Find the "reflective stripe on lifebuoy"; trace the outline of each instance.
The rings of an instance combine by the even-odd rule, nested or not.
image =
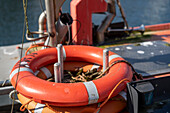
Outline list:
[[[53,76],[54,72],[54,66],[53,65],[50,65],[43,67],[38,70],[34,73],[34,75],[42,79],[46,79],[45,80]]]
[[[30,69],[25,67],[21,67],[23,68],[18,69],[20,68],[16,68],[15,71],[14,69],[10,75],[10,81],[12,79],[14,75],[18,74],[18,72],[26,71],[31,73],[35,73]]]
[[[45,106],[45,104],[43,104],[37,103],[37,104],[34,110],[34,113],[42,113],[43,110]]]
[[[109,62],[114,59],[117,58],[121,58],[121,56],[117,55],[113,55],[109,56]]]
[[[97,89],[94,83],[92,82],[94,81],[90,81],[88,82],[83,82],[87,90],[88,94],[88,100],[89,100],[88,104],[90,104],[97,103],[99,98],[98,90]]]
[[[50,71],[45,67],[44,67],[39,70],[43,71],[47,78],[53,77],[52,76],[52,75]]]
[[[114,86],[120,81],[125,78],[126,78],[131,81],[132,77],[132,71],[130,66],[125,63],[119,63],[112,66],[106,75],[101,78],[92,81],[96,89],[99,98],[93,98],[88,94],[93,94],[86,86],[87,83],[57,83],[45,81],[41,79],[38,79],[34,74],[34,72],[47,65],[56,63],[57,61],[57,49],[55,48],[50,48],[42,50],[35,52],[34,52],[26,56],[21,59],[22,62],[27,62],[20,67],[22,68],[26,68],[29,70],[23,70],[19,72],[18,80],[16,90],[27,97],[34,99],[34,101],[41,103],[47,103],[51,105],[60,106],[79,106],[91,104],[94,102],[100,102],[106,99]],[[103,49],[95,47],[89,46],[83,46],[74,45],[70,46],[64,46],[65,55],[65,62],[71,62],[69,61],[78,62],[88,62],[94,64],[103,65]],[[15,86],[15,82],[17,77],[16,69],[17,71],[19,67],[19,63],[20,62],[16,63],[11,72],[10,76],[12,85]],[[109,54],[109,65],[118,60],[125,60],[116,54],[110,51]],[[127,86],[126,85],[125,83],[121,83],[117,89],[115,91],[112,96],[116,95]],[[93,101],[93,100],[97,100],[98,101]]]

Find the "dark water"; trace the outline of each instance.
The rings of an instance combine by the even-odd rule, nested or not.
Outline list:
[[[157,24],[170,22],[170,12],[169,14],[170,8],[170,0],[120,0],[121,4],[124,9],[127,19],[128,22],[130,26],[138,26],[142,24],[147,25]],[[21,43],[24,19],[24,15],[23,11],[22,0],[0,0],[0,46],[15,44]],[[42,11],[40,5],[40,0],[28,0],[28,10],[27,12],[29,24],[29,30],[34,31],[38,29],[38,18]],[[93,15],[93,22],[96,24],[100,24],[104,17],[104,15],[95,15],[97,14]],[[69,2],[72,0],[66,0],[63,9],[64,12],[69,12]],[[120,13],[117,7],[117,15],[113,22],[117,22],[122,21]],[[44,5],[44,1],[42,0],[42,1]]]
[[[1,46],[6,45],[8,45],[12,44],[21,43],[22,39],[23,26],[24,22],[24,14],[22,0],[0,0],[0,44]],[[39,0],[28,0],[28,8],[29,8],[27,12],[28,16],[29,24],[29,29],[32,30],[37,30],[38,28],[38,14],[39,16],[41,12],[40,3],[39,5]]]

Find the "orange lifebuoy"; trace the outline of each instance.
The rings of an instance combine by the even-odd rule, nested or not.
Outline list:
[[[57,83],[45,81],[35,76],[34,73],[39,69],[49,64],[53,64],[53,63],[57,62],[57,49],[55,48],[50,48],[46,49],[34,52],[22,58],[21,61],[20,69],[16,90],[23,95],[39,103],[47,103],[51,105],[60,106],[79,106],[91,104],[100,102],[105,100],[113,88],[114,87],[115,87],[118,82],[125,78],[126,78],[130,81],[132,78],[132,71],[130,66],[125,63],[119,63],[111,67],[107,74],[101,78],[92,81],[80,83]],[[78,61],[94,63],[99,65],[103,65],[103,49],[97,47],[72,45],[73,46],[64,46],[63,50],[65,59],[66,62],[71,61]],[[19,62],[17,62],[14,66],[11,72],[10,77],[11,82],[14,87],[16,83],[16,80],[19,68]],[[111,64],[115,61],[120,60],[124,60],[123,58],[116,54],[112,52],[109,52],[109,64]],[[115,91],[111,97],[115,96],[126,87],[126,83],[121,83]]]
[[[28,109],[30,111],[34,113],[94,113],[94,112],[101,103],[89,105],[77,107],[62,107],[52,106],[48,107],[47,105],[38,103],[33,101],[30,101],[30,99],[26,97],[21,94],[17,94],[18,98],[23,106],[24,107]],[[122,111],[126,106],[126,99],[122,96],[124,95],[119,94],[105,104],[101,109],[99,109],[98,113],[118,113]],[[125,92],[120,92],[123,93],[125,94]],[[23,104],[27,103],[26,105]]]

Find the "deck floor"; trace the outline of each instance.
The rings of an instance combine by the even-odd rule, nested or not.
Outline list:
[[[133,65],[136,71],[146,76],[150,74],[166,72],[170,72],[170,46],[167,46],[168,43],[163,41],[146,41],[148,42],[144,42],[136,44],[122,45],[124,46],[109,47],[109,51],[110,50],[118,54]]]
[[[0,77],[0,81],[3,81],[9,79],[9,76],[11,71],[13,67],[16,63],[18,60],[19,62],[20,56],[20,49],[17,49],[17,47],[21,47],[21,44],[17,44],[19,45],[4,46],[0,46],[0,73],[1,71]],[[25,43],[24,46],[25,49],[27,47],[31,44],[29,43]],[[23,54],[24,56],[24,52],[23,50]]]

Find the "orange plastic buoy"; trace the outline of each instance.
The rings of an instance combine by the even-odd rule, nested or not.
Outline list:
[[[57,62],[57,49],[55,48],[50,48],[46,49],[34,52],[26,56],[21,59],[21,65],[17,83],[16,84],[16,79],[18,74],[19,64],[19,62],[16,63],[13,68],[10,75],[10,79],[13,86],[17,85],[16,90],[23,95],[39,103],[48,103],[49,105],[62,106],[81,106],[91,104],[98,103],[105,100],[110,93],[113,88],[123,79],[127,78],[130,82],[132,78],[132,72],[131,67],[127,64],[122,62],[122,63],[115,64],[115,65],[111,67],[107,74],[101,78],[92,81],[79,83],[58,83],[50,82],[40,79],[34,75],[35,72],[41,68],[50,64]],[[78,62],[77,61],[93,63],[100,65],[103,65],[103,49],[95,47],[88,46],[84,46],[72,45],[70,46],[64,46],[63,52],[65,58],[65,62],[74,61]],[[109,52],[109,64],[111,64],[115,61],[120,60],[125,60],[122,58],[118,55],[112,52]],[[111,97],[115,96],[126,87],[126,83],[121,83],[115,91]]]
[[[30,111],[34,113],[94,113],[94,112],[101,103],[84,106],[76,107],[62,107],[52,106],[48,106],[44,104],[37,103],[34,101],[32,101],[28,98],[22,95],[23,94],[19,94],[17,95],[21,103],[22,105],[23,103],[23,107],[27,108]],[[100,109],[99,109],[98,113],[118,113],[123,110],[126,106],[126,101],[119,93],[118,95],[114,97],[115,98],[109,101]],[[25,104],[26,103],[28,104]]]

